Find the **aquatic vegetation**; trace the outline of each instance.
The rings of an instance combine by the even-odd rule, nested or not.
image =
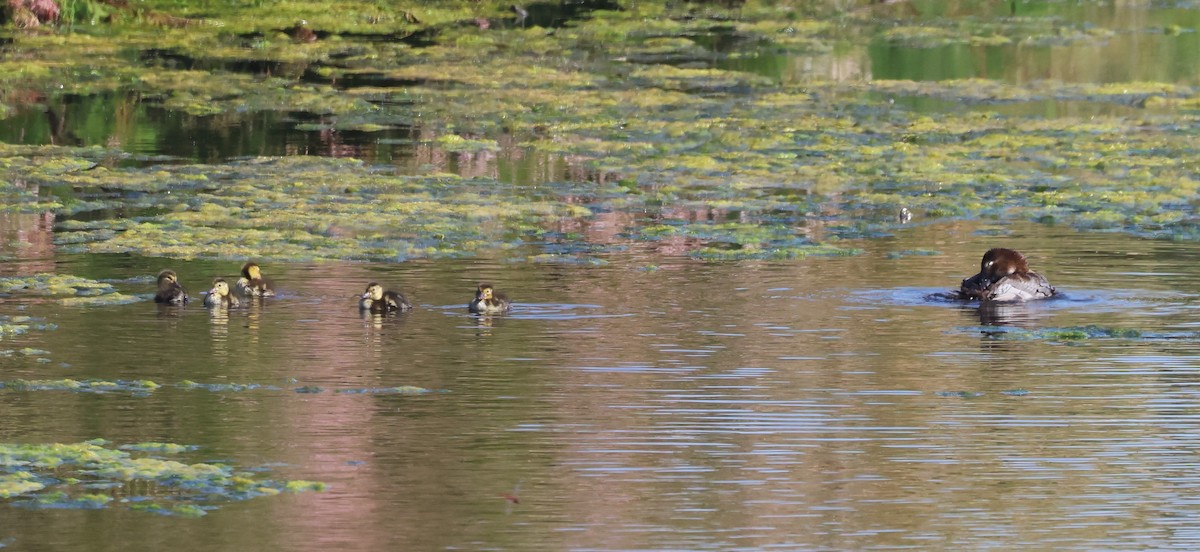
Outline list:
[[[423,394],[433,392],[425,388],[413,386],[395,386],[397,387],[367,388],[355,388],[338,390],[337,393],[342,394],[366,394],[370,395],[391,394],[400,394],[404,395],[413,394]]]
[[[465,138],[457,135],[449,134],[438,138],[436,142],[440,147],[450,152],[474,152],[490,150],[499,150],[500,148],[497,142],[493,140],[478,140]]]
[[[68,306],[104,306],[125,304],[147,300],[145,297],[122,294],[118,292],[115,292],[97,296],[72,297],[60,299],[58,303]]]
[[[985,393],[974,391],[939,391],[935,394],[940,397],[955,398],[963,398],[968,399],[981,397]]]
[[[941,254],[940,251],[924,249],[916,249],[912,250],[907,250],[891,251],[886,254],[886,258],[891,259],[898,259],[910,256],[933,256]]]
[[[1142,332],[1136,329],[1122,328],[1109,328],[1092,325],[1087,326],[1056,328],[1045,328],[1030,332],[1035,339],[1042,339],[1056,341],[1066,341],[1087,339],[1106,338],[1135,339],[1143,337]]]
[[[488,180],[469,180],[451,176],[412,177],[383,175],[358,161],[295,157],[280,159],[258,159],[217,166],[190,166],[176,169],[92,171],[72,178],[73,185],[122,189],[129,186],[179,197],[173,210],[137,221],[125,219],[93,222],[64,228],[88,228],[73,240],[71,231],[63,232],[62,248],[70,251],[121,252],[188,258],[216,253],[228,258],[389,260],[471,254],[482,249],[509,248],[520,244],[511,237],[519,228],[564,217],[586,216],[591,211],[576,205],[499,193],[513,188]],[[0,290],[34,289],[63,294],[73,285],[81,293],[113,292],[112,285],[42,274],[33,280],[17,279],[0,283]],[[26,174],[32,180],[50,175]],[[127,299],[113,296],[111,303]]]
[[[18,335],[23,334],[31,330],[53,330],[57,328],[57,324],[47,323],[39,319],[33,317],[20,315],[14,316],[4,315],[0,315],[0,338],[6,335]]]
[[[207,384],[184,380],[176,384],[161,384],[148,380],[80,380],[70,379],[48,380],[19,380],[0,381],[0,391],[5,390],[19,392],[52,391],[68,391],[80,393],[100,393],[123,392],[141,395],[155,391],[165,386],[183,390],[202,390],[218,393],[257,391],[282,391],[281,387],[271,385],[253,384],[219,383]],[[389,387],[347,388],[334,390],[339,394],[421,394],[433,392],[428,389],[415,386],[397,386]],[[133,450],[147,452],[181,452],[177,445],[158,443],[139,443],[123,446],[121,450]],[[299,393],[321,393],[325,389],[315,386],[296,386],[293,391]]]
[[[120,445],[117,449],[128,451],[151,452],[158,452],[170,454],[177,454],[196,450],[200,447],[192,445],[181,445],[173,443],[149,442],[139,443]]]
[[[88,306],[125,304],[144,300],[143,298],[119,293],[112,284],[70,275],[43,273],[25,277],[0,277],[0,293],[7,293],[56,296],[65,295],[72,296],[60,299],[58,303],[69,306]]]
[[[256,384],[238,384],[230,383],[208,384],[199,383],[189,380],[183,380],[176,385],[181,389],[197,389],[215,392],[236,392],[256,390],[279,390],[280,388],[276,386]]]
[[[7,390],[20,392],[41,391],[69,391],[87,393],[129,392],[138,393],[144,393],[153,391],[161,386],[157,383],[147,380],[118,380],[114,381],[100,380],[79,380],[71,379],[49,380],[29,380],[20,379],[0,382],[0,390]]]
[[[811,256],[848,256],[861,254],[863,250],[856,248],[843,248],[827,245],[787,245],[751,246],[735,249],[726,249],[715,247],[703,247],[688,253],[693,256],[701,259],[726,261],[752,259],[773,260],[800,259]]]
[[[0,277],[0,293],[22,293],[38,295],[66,295],[85,296],[89,297],[115,293],[115,288],[110,284],[75,276],[44,273],[26,277]]]
[[[323,491],[325,487],[323,483],[303,480],[287,481],[254,478],[251,473],[235,471],[231,466],[215,463],[188,463],[144,455],[148,452],[173,455],[194,451],[195,447],[166,443],[140,443],[113,448],[103,439],[70,444],[0,444],[0,498],[13,499],[12,504],[32,508],[98,509],[121,503],[134,510],[185,517],[200,516],[224,503],[287,492]],[[145,481],[155,483],[163,491],[153,491],[153,496],[132,496],[115,499],[113,495],[97,493],[88,489],[109,488],[129,481]]]
[[[377,6],[340,6],[336,16],[309,3],[252,5],[204,15],[214,24],[153,30],[120,28],[117,38],[75,34],[17,37],[0,60],[0,90],[32,87],[65,95],[129,89],[170,110],[216,115],[265,110],[308,114],[297,128],[319,133],[414,128],[413,143],[463,157],[531,153],[569,158],[598,174],[619,176],[523,187],[488,178],[465,179],[439,174],[397,176],[356,161],[299,158],[243,160],[224,164],[128,168],[109,162],[123,154],[103,148],[0,147],[0,193],[7,209],[69,212],[115,205],[155,208],[149,217],[62,224],[55,240],[67,252],[116,252],[186,258],[215,255],[290,260],[331,259],[392,260],[499,253],[523,262],[575,262],[536,241],[538,230],[563,219],[588,219],[598,212],[646,214],[622,233],[642,241],[676,240],[702,259],[798,258],[815,254],[845,254],[835,240],[886,236],[898,226],[895,211],[904,206],[924,221],[959,218],[1026,219],[1151,236],[1200,239],[1200,222],[1189,214],[1197,184],[1188,162],[1198,153],[1188,130],[1198,121],[1196,88],[1173,82],[1079,83],[1040,79],[1017,83],[980,79],[914,81],[870,79],[780,81],[776,76],[729,68],[713,62],[775,51],[838,52],[852,44],[997,49],[1108,40],[1113,32],[1047,16],[950,17],[936,11],[916,19],[873,9],[830,14],[806,6],[751,1],[733,11],[714,5],[622,3],[620,10],[595,10],[554,29],[516,24],[507,3],[438,2],[418,9]],[[981,110],[1050,101],[1099,103],[1117,109],[1100,115],[1016,116]],[[732,231],[718,237],[659,231],[656,227],[698,216],[725,216],[771,232]],[[117,190],[125,197],[47,196],[32,190],[57,186],[86,191]],[[976,109],[945,109],[932,116],[903,107],[911,99],[931,99]],[[316,40],[296,40],[293,26],[305,18]]]
[[[552,253],[541,254],[529,256],[524,259],[525,262],[545,264],[587,265],[598,266],[608,264],[607,260],[594,257],[579,255]]]
[[[984,329],[990,338],[1009,340],[1038,340],[1062,342],[1072,342],[1095,339],[1149,339],[1158,337],[1133,328],[1117,328],[1092,325],[1085,326],[1055,327],[1032,329],[1026,329],[1009,326],[990,326]]]

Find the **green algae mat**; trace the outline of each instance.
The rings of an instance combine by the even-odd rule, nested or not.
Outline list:
[[[119,504],[133,510],[184,517],[200,517],[228,502],[288,492],[319,491],[325,489],[322,483],[301,480],[283,481],[262,478],[258,473],[240,470],[222,463],[186,463],[171,458],[192,451],[196,447],[167,443],[139,443],[117,446],[100,439],[70,444],[0,444],[0,498],[8,499],[15,506],[31,508],[99,509]],[[114,498],[113,489],[142,489],[146,494],[120,493],[122,498]]]
[[[1189,35],[1150,18],[1142,28],[1101,29],[1052,13],[1011,16],[979,4],[971,17],[950,17],[926,2],[919,20],[879,7],[842,11],[788,2],[748,2],[734,10],[711,4],[602,3],[565,21],[517,21],[508,4],[440,2],[429,7],[365,5],[332,11],[318,3],[265,3],[242,9],[144,5],[194,19],[195,24],[162,29],[142,20],[38,32],[9,31],[12,42],[0,51],[0,101],[9,112],[33,98],[52,105],[56,97],[122,92],[171,111],[213,117],[259,111],[318,114],[323,122],[299,124],[302,130],[363,133],[420,128],[416,142],[451,155],[486,156],[507,150],[574,161],[598,177],[543,181],[447,174],[435,170],[407,174],[365,161],[308,157],[250,158],[214,164],[152,163],[114,148],[0,145],[0,193],[8,210],[83,213],[119,206],[145,215],[60,223],[58,239],[66,251],[193,257],[396,261],[493,253],[540,263],[549,253],[583,261],[612,247],[585,247],[550,230],[614,212],[630,216],[620,241],[686,243],[689,253],[701,259],[728,260],[855,254],[842,240],[885,235],[903,222],[896,215],[905,207],[921,222],[958,218],[1028,219],[1092,229],[1194,240],[1198,233],[1194,210],[1200,94],[1194,81],[1069,82],[1044,79],[1019,83],[974,78],[927,81],[876,79],[785,79],[729,67],[757,55],[835,55],[855,41],[908,52],[950,47],[1011,48],[1084,43],[1095,47],[1133,32],[1186,41]],[[1036,108],[1050,101],[1102,106],[1083,115],[1042,116]],[[901,107],[905,99],[959,106],[935,113]],[[297,21],[314,34],[297,37]]]

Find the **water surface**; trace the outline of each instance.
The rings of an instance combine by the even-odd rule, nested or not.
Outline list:
[[[1192,538],[1180,516],[1192,510],[1191,458],[1197,446],[1194,375],[1198,365],[1195,255],[1187,245],[1021,225],[1002,241],[1025,252],[1068,298],[986,314],[973,306],[924,301],[923,295],[948,288],[974,270],[979,253],[998,241],[970,224],[913,227],[888,239],[863,242],[863,256],[774,263],[710,263],[634,250],[604,266],[514,265],[487,260],[267,266],[281,292],[278,298],[216,316],[195,305],[171,310],[146,301],[109,307],[68,307],[21,295],[4,298],[0,314],[35,313],[58,327],[4,339],[3,348],[46,350],[47,363],[20,356],[0,357],[5,379],[150,379],[165,386],[149,394],[5,391],[3,441],[74,441],[101,436],[117,442],[168,441],[200,445],[193,458],[272,464],[281,476],[322,479],[330,490],[229,504],[197,521],[166,518],[112,508],[96,511],[0,509],[10,530],[6,533],[28,548],[138,550],[258,547],[302,550],[432,548],[716,548],[778,546],[813,549],[1057,546],[1078,549],[1188,546]],[[235,263],[31,253],[28,238],[6,234],[4,250],[73,274],[115,279],[124,291],[149,293],[145,276],[170,263],[196,294],[213,275],[233,275]],[[405,316],[360,317],[354,299],[370,279],[406,292],[418,308]],[[511,315],[480,319],[464,312],[473,283],[488,278],[518,301]],[[1138,331],[1135,337],[1057,337],[1053,329],[1087,326]],[[262,384],[264,389],[218,392],[173,387],[181,382]],[[415,385],[437,391],[419,395],[368,395],[363,389]],[[157,535],[132,540],[96,536],[96,524],[124,534]],[[938,254],[895,257],[894,253],[932,245]]]
[[[326,79],[343,61],[188,60],[225,78],[291,78],[295,88],[328,84],[341,97],[379,86],[363,108],[375,126],[338,127],[352,116],[290,106],[189,114],[137,90],[33,91],[0,125],[0,142],[104,147],[131,155],[112,163],[64,163],[63,182],[0,182],[40,200],[113,199],[95,209],[0,212],[0,278],[56,273],[109,282],[140,302],[78,307],[26,291],[0,295],[0,317],[33,317],[32,330],[0,333],[0,382],[66,379],[123,383],[102,392],[0,388],[0,443],[173,442],[197,447],[174,457],[184,462],[220,462],[273,478],[323,481],[328,490],[234,501],[135,480],[103,491],[115,501],[101,509],[34,508],[0,499],[0,545],[17,550],[155,551],[162,550],[655,549],[1191,549],[1197,547],[1197,491],[1200,256],[1190,241],[1142,239],[1116,230],[1167,236],[1193,219],[1189,203],[1159,189],[1192,189],[1187,165],[1164,174],[1150,156],[1188,158],[1189,107],[1147,104],[1146,80],[1188,88],[1198,84],[1197,11],[1189,4],[922,2],[820,6],[834,24],[809,47],[764,46],[725,25],[675,38],[691,42],[660,55],[585,44],[551,60],[569,86],[509,107],[517,132],[471,111],[458,120],[437,111],[441,101],[486,105],[497,90],[425,83],[368,72]],[[199,192],[146,179],[133,188],[71,185],[76,173],[122,166],[128,179],[193,163],[219,164],[261,155],[362,158],[368,168],[331,201],[352,201],[371,175],[453,175],[502,199],[551,199],[593,210],[488,234],[474,250],[392,262],[262,262],[280,295],[228,311],[209,312],[197,302],[214,277],[234,278],[242,260],[72,253],[70,222],[141,218],[202,207]],[[1021,250],[1063,293],[1051,302],[985,307],[936,299],[977,270],[981,253],[997,245]],[[636,110],[577,122],[560,94],[640,87],[665,99],[687,95],[660,121]],[[1129,175],[1156,185],[1143,195],[1110,194],[1056,210],[1014,193],[1029,188],[1085,192]],[[507,14],[503,22],[469,20],[439,30],[466,43],[511,40],[522,56],[543,55]],[[806,246],[811,237],[848,256],[715,262],[699,260],[698,246],[715,243],[719,252]],[[405,293],[418,308],[400,316],[360,315],[356,298],[371,280]],[[472,317],[464,307],[480,281],[490,281],[517,301],[507,316]],[[151,303],[154,273],[173,267],[196,301],[183,309]],[[727,69],[767,84],[724,84],[729,75],[622,78],[653,66]],[[132,510],[143,499],[220,506],[195,519]],[[981,142],[973,127],[993,116],[1030,124],[988,130],[1045,140]],[[150,68],[181,69],[182,53],[143,49],[119,54]],[[568,22],[539,4],[529,21],[565,33],[581,22],[571,7]],[[1111,138],[1112,147],[1041,122],[1060,120],[1097,125],[1081,132]],[[992,97],[989,89],[921,87],[977,78],[1015,97]],[[1046,84],[1130,84],[1130,94]],[[837,181],[799,170],[832,159]],[[255,180],[247,164],[212,188]],[[490,141],[482,148],[450,149],[445,138]],[[1087,143],[1096,159],[1066,160],[1074,144]],[[270,195],[293,186],[325,185],[288,176]],[[990,181],[953,182],[959,166]],[[1120,142],[1128,128],[1156,141]],[[1014,222],[1036,208],[1046,223]],[[862,149],[822,148],[837,137]],[[895,223],[899,207],[912,208],[914,220]],[[378,45],[393,37],[338,37]],[[222,243],[190,250],[211,257]],[[139,193],[166,200],[137,204]]]

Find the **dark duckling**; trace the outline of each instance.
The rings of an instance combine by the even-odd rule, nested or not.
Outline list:
[[[270,297],[275,295],[270,282],[263,278],[261,272],[260,266],[253,262],[248,262],[243,265],[241,272],[242,276],[234,286],[238,294],[247,297]]]
[[[204,304],[207,307],[236,307],[240,304],[238,298],[230,293],[230,288],[227,282],[222,278],[216,278],[211,289],[205,297]]]
[[[1018,302],[1042,299],[1054,296],[1057,292],[1044,276],[1030,270],[1024,255],[1012,249],[994,248],[985,253],[982,259],[979,273],[963,280],[959,292],[959,299],[976,299],[986,302]]]
[[[486,283],[482,283],[478,286],[475,298],[468,305],[469,312],[474,313],[487,314],[502,313],[511,310],[512,306],[510,301],[506,295],[495,290],[491,284]]]
[[[360,310],[376,313],[403,312],[410,310],[412,306],[401,294],[391,291],[385,291],[383,287],[379,283],[371,282],[367,287],[361,298],[360,305]]]
[[[164,269],[157,275],[157,291],[155,297],[155,302],[170,305],[183,305],[187,303],[189,298],[185,290],[178,282],[177,274],[172,269]]]

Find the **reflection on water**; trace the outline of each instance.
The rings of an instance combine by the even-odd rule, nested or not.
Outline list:
[[[72,511],[19,510],[4,505],[2,534],[29,548],[106,550],[217,549],[245,546],[293,550],[479,548],[695,549],[777,545],[798,549],[1042,547],[1051,543],[1077,549],[1189,546],[1189,537],[1168,530],[1199,489],[1189,474],[1198,441],[1194,378],[1199,366],[1196,257],[1186,245],[1020,224],[999,240],[1030,255],[1066,296],[1055,301],[990,307],[928,300],[929,294],[953,288],[998,239],[965,223],[906,227],[896,237],[861,243],[862,256],[775,263],[705,263],[633,249],[610,257],[607,266],[512,265],[489,260],[371,264],[271,265],[281,296],[213,312],[195,305],[163,309],[149,302],[79,309],[20,294],[3,298],[0,313],[42,316],[59,328],[3,337],[0,350],[43,349],[50,363],[19,354],[0,355],[2,379],[148,379],[165,386],[147,395],[0,391],[1,439],[14,442],[168,441],[202,446],[194,461],[224,459],[243,465],[271,464],[280,476],[329,482],[326,493],[271,497],[225,506],[196,523],[113,508],[86,513],[115,532],[98,535]],[[149,294],[160,261],[117,256],[56,258],[58,271],[117,282],[122,291]],[[361,316],[355,300],[367,280],[403,290],[419,307],[400,316]],[[479,279],[490,278],[516,300],[513,312],[488,318],[468,314],[465,305]],[[185,283],[235,275],[240,262],[194,261],[173,264]],[[182,381],[264,386],[239,392],[176,387]],[[408,385],[436,391],[419,395],[361,392]],[[938,255],[897,257],[891,252],[935,247]],[[120,538],[120,534],[161,534],[162,540]]]

